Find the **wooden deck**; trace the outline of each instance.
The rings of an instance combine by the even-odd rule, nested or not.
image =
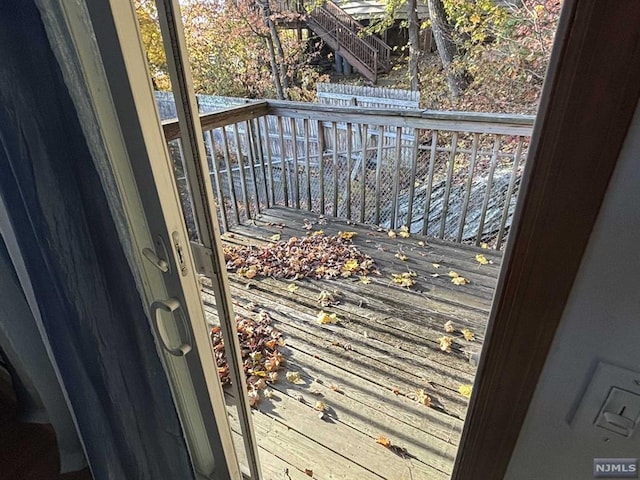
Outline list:
[[[273,388],[274,399],[262,399],[253,416],[265,479],[308,479],[307,468],[316,479],[386,479],[393,480],[444,479],[450,477],[468,402],[459,392],[459,386],[473,383],[475,368],[468,362],[468,353],[480,350],[501,258],[498,252],[412,236],[408,238],[390,238],[386,231],[337,219],[321,219],[308,212],[278,207],[267,211],[245,226],[235,227],[223,239],[230,244],[262,244],[277,232],[284,239],[309,233],[303,227],[305,218],[313,223],[313,230],[321,229],[328,235],[345,230],[359,233],[352,241],[363,252],[374,258],[382,276],[371,275],[371,284],[362,284],[358,278],[342,278],[334,280],[297,280],[298,291],[290,292],[287,288],[291,281],[268,278],[247,280],[234,273],[229,274],[237,314],[252,315],[243,307],[250,303],[268,311],[276,327],[283,332],[287,365]],[[323,309],[338,314],[341,323],[321,325],[316,321],[318,296],[322,289],[337,293],[340,305]],[[443,326],[450,319],[456,328],[451,353],[440,351],[438,339],[445,334]],[[409,290],[392,284],[391,273],[402,273],[408,270],[416,272],[416,285]],[[407,451],[406,456],[399,455],[375,442],[380,435]],[[211,291],[203,286],[206,313],[215,321],[214,299]],[[450,269],[471,281],[468,285],[455,286],[448,275]],[[416,400],[416,392],[421,389],[431,396],[434,404],[429,408]],[[326,419],[319,419],[313,404],[320,399],[329,407]],[[230,420],[239,439],[237,419],[232,396],[228,395]],[[300,371],[304,383],[299,385],[287,382],[285,371]],[[466,341],[458,331],[466,327],[475,333],[475,341]],[[481,266],[474,257],[480,252],[491,262]],[[404,262],[395,256],[399,251],[408,257]]]

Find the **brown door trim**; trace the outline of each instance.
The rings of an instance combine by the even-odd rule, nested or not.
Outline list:
[[[640,95],[640,3],[636,0],[565,0],[549,69],[533,134],[527,169],[523,178],[521,199],[518,205],[490,318],[485,347],[478,371],[478,377],[453,474],[454,480],[503,478],[558,325]]]

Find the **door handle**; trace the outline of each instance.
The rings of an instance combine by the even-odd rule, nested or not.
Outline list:
[[[169,354],[176,356],[184,356],[191,351],[191,336],[189,327],[187,323],[185,315],[181,307],[179,300],[175,298],[170,298],[165,300],[160,300],[154,301],[151,305],[151,312],[153,319],[152,323],[156,334],[159,339],[162,346]],[[172,313],[177,312],[182,324],[182,326],[187,335],[187,341],[174,348],[169,347],[167,342],[163,335],[159,325],[161,312]]]

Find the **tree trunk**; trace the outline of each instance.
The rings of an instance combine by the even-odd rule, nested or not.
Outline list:
[[[419,89],[419,80],[418,76],[419,72],[419,64],[421,55],[420,42],[420,37],[419,33],[420,29],[419,20],[417,10],[417,0],[407,0],[408,16],[409,49],[409,73],[411,85],[411,90],[416,91]]]
[[[271,17],[271,12],[269,0],[264,0],[259,2],[264,23],[269,29],[269,34],[266,39],[270,54],[270,60],[271,68],[277,95],[279,99],[287,99],[286,93],[288,88],[288,83],[286,75],[287,69],[284,59],[284,51],[274,22]],[[276,55],[276,50],[280,59],[279,63]]]
[[[458,54],[458,48],[453,39],[452,32],[452,28],[447,18],[442,1],[443,0],[428,0],[429,13],[432,29],[438,52],[442,62],[450,92],[453,97],[459,96],[461,92],[469,86],[470,80],[467,72],[458,68],[453,68],[452,62]]]

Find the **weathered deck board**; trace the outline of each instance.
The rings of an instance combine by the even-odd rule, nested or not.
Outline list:
[[[253,314],[244,308],[248,304],[268,311],[274,325],[283,332],[285,342],[286,371],[300,371],[304,383],[295,385],[282,378],[273,387],[274,399],[263,398],[253,416],[262,455],[264,475],[268,480],[309,478],[303,471],[311,468],[316,479],[447,479],[451,471],[468,402],[458,391],[460,385],[473,383],[475,369],[467,360],[466,352],[479,351],[499,269],[500,255],[493,251],[451,244],[421,237],[393,238],[376,228],[335,219],[321,219],[308,212],[274,207],[260,215],[248,225],[235,228],[223,238],[230,245],[264,244],[275,233],[280,233],[282,239],[308,235],[302,224],[305,218],[313,223],[313,230],[321,229],[328,235],[347,230],[359,233],[352,241],[362,252],[373,257],[382,275],[371,275],[371,284],[363,284],[356,278],[328,280],[255,278],[250,281],[231,272],[229,276],[237,313],[247,316]],[[338,293],[339,304],[323,310],[337,313],[340,323],[335,325],[319,325],[316,320],[318,295],[323,289]],[[477,335],[475,341],[466,341],[457,331],[451,353],[440,352],[438,340],[444,334],[443,325],[449,319],[458,329],[469,328]],[[415,288],[403,289],[392,284],[389,274],[404,271],[408,268],[417,273]],[[374,441],[380,435],[407,449],[408,457],[403,459]],[[203,294],[207,316],[215,317],[214,296],[205,284]],[[422,388],[433,398],[433,408],[417,403],[415,392]],[[472,283],[455,287],[446,274],[453,269]],[[318,399],[328,405],[327,420],[320,420],[313,406]],[[229,408],[229,414],[235,433],[239,432],[234,408]],[[493,264],[481,266],[474,258],[480,252]],[[409,258],[405,263],[394,256],[400,250]],[[291,282],[299,286],[295,293],[286,289]],[[234,400],[227,394],[230,406]],[[435,270],[433,263],[442,265]]]

